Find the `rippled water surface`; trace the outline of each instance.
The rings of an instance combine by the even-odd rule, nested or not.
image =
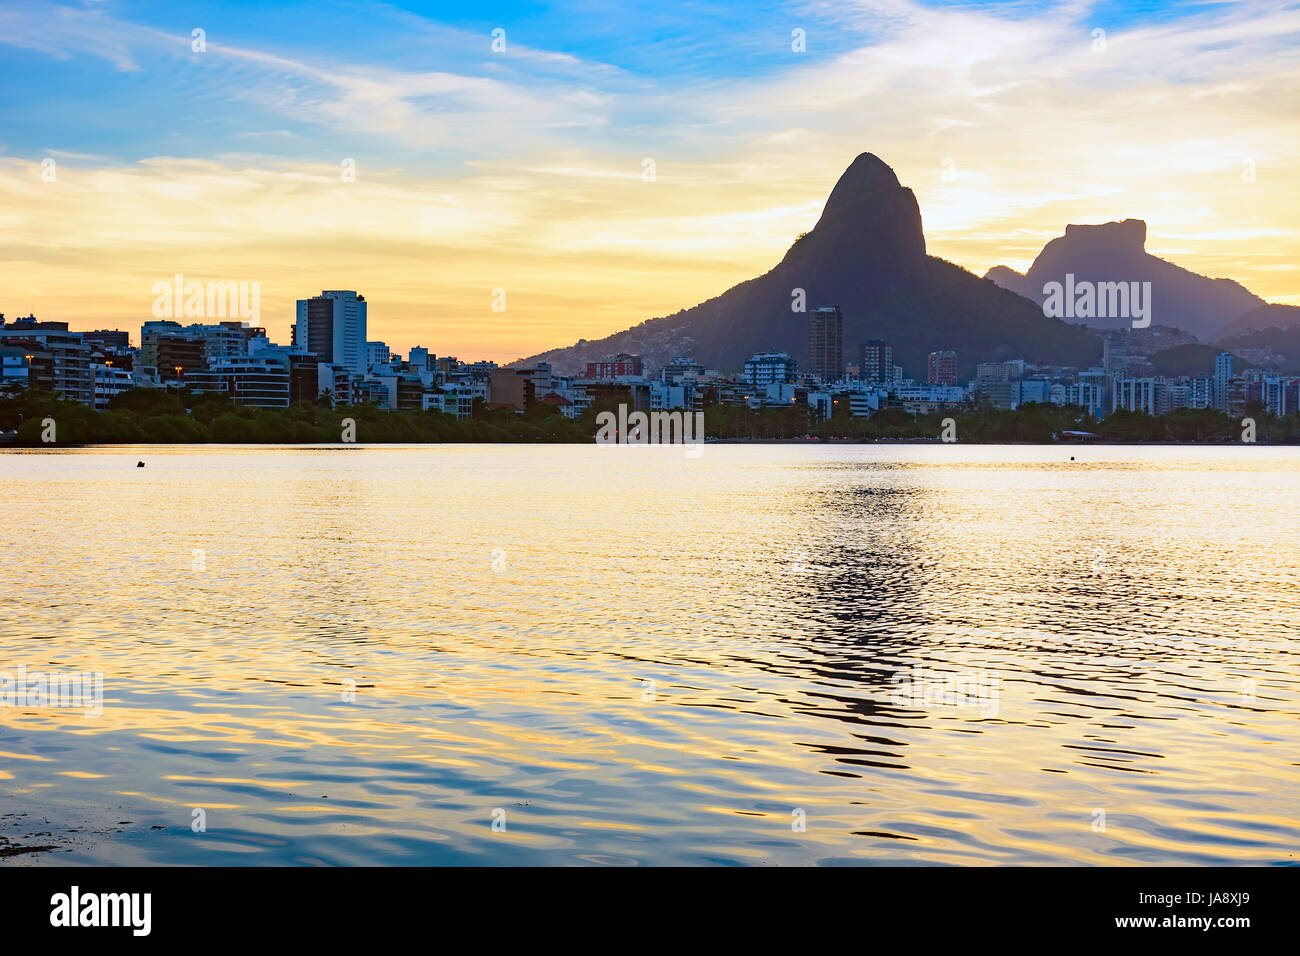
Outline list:
[[[695,459],[678,449],[502,446],[293,448],[153,447],[0,453],[4,498],[0,670],[103,672],[103,714],[33,706],[0,706],[0,845],[55,845],[7,863],[359,864],[1292,863],[1300,840],[1300,450],[1276,448],[710,445]]]

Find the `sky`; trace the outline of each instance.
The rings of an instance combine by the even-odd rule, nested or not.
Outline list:
[[[552,3],[155,2],[4,0],[0,23],[0,313],[69,321],[73,329],[127,328],[136,342],[162,280],[260,283],[260,325],[287,344],[296,300],[329,289],[358,289],[369,301],[369,338],[468,360],[508,361],[686,309],[774,266],[798,234],[812,228],[835,181],[859,152],[875,152],[917,193],[930,252],[980,274],[997,263],[1021,269],[1069,223],[1146,219],[1149,251],[1206,275],[1234,278],[1270,302],[1300,303],[1300,2],[949,2],[902,0],[722,3],[625,0]]]

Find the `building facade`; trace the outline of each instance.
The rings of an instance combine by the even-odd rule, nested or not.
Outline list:
[[[613,357],[599,362],[587,362],[585,378],[601,381],[611,381],[624,377],[640,377],[643,373],[643,362],[641,356],[630,353],[620,353]]]
[[[391,357],[390,347],[385,343],[381,341],[370,341],[366,343],[366,352],[367,356],[366,360],[368,369],[376,366],[380,366],[389,364]]]
[[[23,349],[23,357],[27,364],[26,382],[30,388],[52,391],[63,398],[89,406],[93,405],[94,386],[91,370],[91,347],[83,341],[80,334],[68,331],[67,322],[40,322],[30,315],[0,327],[0,345]]]
[[[744,367],[744,380],[750,384],[760,388],[775,383],[792,383],[798,378],[798,363],[786,352],[768,352],[756,354],[746,361]]]
[[[1214,407],[1225,412],[1229,410],[1229,383],[1233,377],[1233,355],[1228,352],[1224,352],[1215,357],[1213,388],[1214,388]]]
[[[858,377],[861,381],[872,384],[888,383],[893,382],[894,352],[891,344],[880,340],[871,340],[861,345],[859,352],[859,370]]]
[[[108,409],[114,397],[135,387],[135,376],[131,370],[107,362],[90,365],[93,383],[93,406],[96,410],[103,411]]]
[[[927,383],[936,385],[953,386],[957,385],[957,353],[951,349],[930,352],[927,361]]]
[[[269,408],[287,408],[290,403],[290,364],[279,356],[225,358],[214,360],[207,368],[185,374],[185,385],[196,392],[214,392],[224,394],[236,405]]]
[[[839,306],[817,308],[809,314],[808,326],[809,338],[809,357],[807,374],[821,382],[836,382],[844,376],[843,339],[843,317]]]
[[[366,336],[367,316],[367,304],[364,297],[351,290],[326,290],[316,297],[297,301],[297,313],[293,333],[294,344],[317,356],[321,362],[344,367],[356,376],[365,375],[368,365],[368,356]]]

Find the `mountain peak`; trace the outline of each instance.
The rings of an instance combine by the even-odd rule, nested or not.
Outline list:
[[[901,185],[893,169],[873,153],[863,152],[857,156],[840,177],[827,200],[824,213],[845,208],[875,199],[902,189]]]
[[[972,373],[979,360],[1016,357],[1059,364],[1094,363],[1101,348],[1093,335],[1045,315],[1040,307],[943,260],[927,256],[919,206],[912,190],[902,185],[892,169],[875,154],[864,152],[856,157],[836,180],[817,225],[794,242],[775,266],[694,307],[644,322],[606,338],[535,356],[524,361],[548,360],[557,371],[578,370],[586,362],[622,351],[638,352],[651,369],[688,353],[708,367],[734,372],[757,351],[782,350],[805,362],[809,349],[808,316],[795,310],[792,303],[804,297],[808,309],[835,304],[842,310],[844,362],[853,362],[860,344],[875,338],[891,342],[897,362],[919,377],[925,368],[928,354],[935,349],[957,349],[963,374]]]
[[[925,256],[925,243],[918,204],[912,191],[901,184],[893,169],[873,153],[863,152],[854,159],[837,181],[810,236],[811,241],[799,251],[801,255],[822,258],[837,262],[869,255],[881,258],[899,268],[916,268]]]
[[[1118,251],[1144,252],[1147,233],[1147,224],[1142,219],[1127,219],[1098,224],[1070,224],[1066,226],[1065,239],[1073,242],[1094,243],[1104,245]]]

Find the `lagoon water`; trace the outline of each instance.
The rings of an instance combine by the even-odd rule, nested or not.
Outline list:
[[[102,672],[103,714],[41,706],[0,706],[0,844],[56,848],[4,858],[7,865],[112,864],[1296,864],[1300,827],[1300,448],[1018,447],[946,445],[709,445],[694,459],[680,449],[565,446],[134,447],[3,452],[1,670]]]

